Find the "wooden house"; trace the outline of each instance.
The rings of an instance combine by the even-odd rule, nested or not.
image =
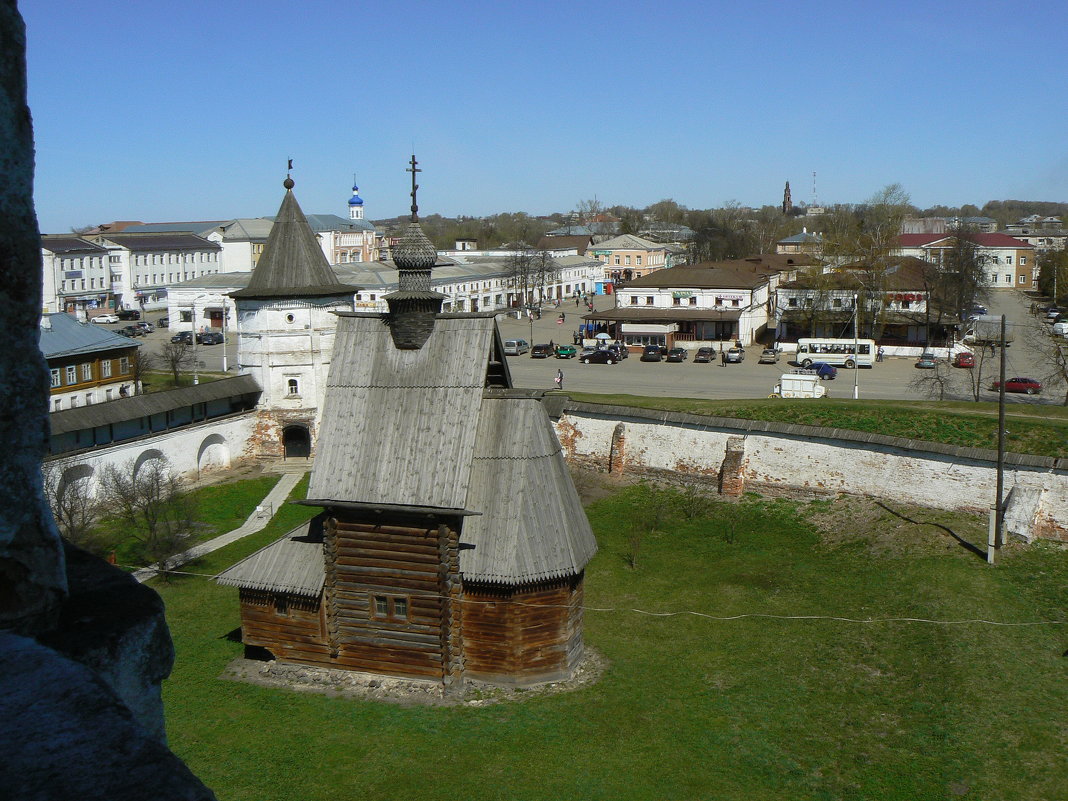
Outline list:
[[[389,314],[340,313],[313,473],[306,503],[323,509],[317,517],[218,576],[220,582],[240,587],[243,639],[247,647],[266,650],[277,660],[442,681],[448,688],[468,679],[516,686],[570,677],[582,656],[582,586],[584,569],[597,547],[547,415],[534,393],[513,390],[493,314],[440,313],[442,295],[428,289],[436,254],[414,219],[394,251],[402,288],[388,297]]]

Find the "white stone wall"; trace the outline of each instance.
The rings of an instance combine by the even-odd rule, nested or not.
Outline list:
[[[997,481],[994,461],[844,440],[798,436],[724,428],[705,430],[676,423],[617,416],[602,417],[583,411],[567,410],[556,423],[558,434],[569,459],[585,466],[637,475],[666,471],[717,481],[726,453],[728,436],[744,438],[743,482],[746,488],[770,494],[813,496],[852,494],[876,497],[890,501],[953,510],[985,511],[993,502]],[[1018,488],[1009,505],[1008,532],[1029,540],[1037,536],[1068,541],[1068,471],[1007,464],[1005,478],[1005,492]],[[613,434],[621,421],[624,428],[613,449]]]
[[[112,464],[124,470],[131,462],[137,467],[152,459],[165,456],[175,472],[193,481],[208,472],[229,469],[250,456],[249,447],[256,421],[255,412],[198,424],[110,446],[99,447],[80,455],[61,456],[50,462],[61,466],[68,476],[77,479],[88,478],[95,492],[104,467]]]

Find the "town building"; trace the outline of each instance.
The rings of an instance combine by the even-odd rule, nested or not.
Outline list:
[[[601,261],[603,266],[601,278],[596,282],[596,290],[598,294],[611,292],[614,284],[626,283],[655,271],[673,265],[669,263],[669,248],[664,244],[655,242],[630,234],[624,234],[596,244],[587,250],[587,254]],[[674,267],[680,260],[676,257]]]
[[[50,381],[49,407],[53,412],[101,403],[137,393],[136,366],[139,344],[131,339],[99,326],[81,321],[70,313],[48,313],[41,316],[39,346],[48,366]]]
[[[801,233],[780,239],[776,243],[776,254],[805,254],[818,258],[822,256],[824,244],[823,238],[821,234],[808,232],[806,227]]]
[[[42,308],[44,313],[68,312],[83,320],[97,312],[101,313],[115,307],[115,292],[122,292],[122,274],[112,272],[107,248],[78,236],[45,235],[41,237],[43,287]]]
[[[220,271],[221,246],[194,234],[183,232],[123,233],[99,235],[94,240],[107,250],[111,281],[113,309],[156,309],[166,307],[167,290],[170,285]]]
[[[649,345],[696,347],[722,341],[739,342],[746,346],[753,344],[768,327],[772,293],[781,281],[791,279],[801,267],[815,264],[814,259],[801,255],[796,264],[790,256],[755,256],[749,259],[681,266],[658,270],[631,281],[616,292],[616,307],[584,316],[586,323],[633,348]]]
[[[984,286],[993,289],[1013,288],[1028,290],[1035,286],[1038,270],[1034,247],[1026,242],[1003,233],[969,233],[962,235],[975,245],[977,257],[983,268]],[[895,252],[896,256],[912,256],[938,265],[949,264],[950,253],[956,245],[956,234],[900,234]]]
[[[800,337],[848,338],[854,335],[854,323],[859,336],[874,339],[883,346],[950,345],[955,338],[960,321],[950,301],[938,297],[937,266],[913,257],[903,257],[883,270],[874,271],[858,264],[848,265],[832,271],[809,270],[775,289],[772,317],[778,343],[796,343]]]
[[[1036,215],[1031,215],[1005,227],[1005,233],[1030,245],[1040,254],[1048,252],[1064,250],[1068,241],[1068,232],[1060,218],[1051,216],[1043,217]]]
[[[243,642],[249,655],[267,655],[281,661],[437,681],[449,692],[470,680],[508,685],[526,685],[570,678],[583,657],[582,610],[584,568],[597,548],[548,416],[536,396],[512,390],[501,337],[491,313],[443,313],[444,296],[429,289],[437,254],[417,223],[414,179],[412,221],[392,252],[400,277],[398,290],[387,295],[388,313],[341,313],[316,458],[306,504],[323,509],[317,517],[217,576],[220,583],[239,587]]]

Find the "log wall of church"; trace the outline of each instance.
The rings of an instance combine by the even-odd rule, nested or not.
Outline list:
[[[329,662],[329,651],[324,637],[321,609],[321,596],[314,598],[265,591],[242,589],[240,593],[242,634],[242,641],[245,645],[266,648],[278,661],[325,664]]]
[[[582,576],[556,582],[522,587],[503,587],[465,583],[463,634],[465,677],[500,684],[530,684],[569,678],[582,656]]]
[[[442,534],[436,525],[428,528],[383,525],[331,517],[324,528],[328,554],[333,553],[333,569],[327,573],[327,623],[337,657],[330,661],[333,666],[395,675],[442,679],[448,657],[449,632],[445,616],[447,612],[441,567],[439,537],[456,540],[456,531],[447,528]]]

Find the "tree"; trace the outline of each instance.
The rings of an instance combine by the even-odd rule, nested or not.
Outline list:
[[[939,359],[935,363],[935,368],[918,370],[916,375],[909,383],[909,389],[939,401],[944,400],[947,393],[951,391],[956,379],[952,368],[947,361]]]
[[[162,349],[161,356],[165,364],[171,372],[174,386],[178,386],[180,373],[191,365],[193,358],[193,346],[185,341],[167,343]]]
[[[109,465],[102,470],[100,486],[102,502],[108,514],[120,520],[129,527],[129,533],[140,543],[142,555],[149,564],[159,564],[164,571],[170,558],[185,549],[193,530],[196,510],[193,498],[186,490],[183,480],[173,472],[166,458],[161,457],[148,460],[139,466],[132,459],[121,466]]]
[[[686,209],[682,206],[672,199],[664,199],[647,207],[645,211],[654,221],[667,224],[681,224],[684,220]]]
[[[596,197],[586,200],[580,200],[576,206],[576,216],[580,224],[587,224],[594,221],[600,215],[604,212],[604,205]]]
[[[92,483],[92,469],[86,463],[76,460],[44,462],[42,466],[43,490],[60,534],[69,542],[99,555],[106,551],[107,545],[103,537],[96,529],[100,508],[94,494]]]
[[[1056,304],[1060,298],[1068,294],[1068,250],[1046,252],[1040,255],[1038,262],[1040,270],[1038,284],[1040,291],[1045,295],[1052,298]]]
[[[1068,343],[1063,338],[1051,336],[1044,324],[1035,322],[1025,334],[1030,346],[1038,353],[1041,372],[1038,378],[1043,384],[1046,391],[1055,388],[1065,393],[1061,404],[1068,407]]]
[[[156,370],[158,366],[157,357],[141,348],[134,357],[132,365],[134,377],[135,394],[140,394],[144,393],[144,381],[148,374]],[[175,379],[175,385],[177,385],[177,379]]]

